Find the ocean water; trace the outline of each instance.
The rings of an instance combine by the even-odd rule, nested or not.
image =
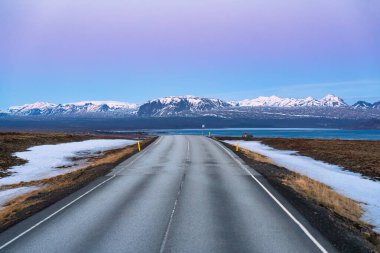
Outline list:
[[[362,140],[380,140],[380,130],[352,130],[330,129],[302,128],[225,128],[223,129],[171,129],[149,130],[145,130],[145,132],[160,135],[198,135],[225,136],[231,136],[235,137],[240,136],[244,133],[250,133],[257,137],[274,137],[297,138],[306,138],[329,139],[339,139]]]

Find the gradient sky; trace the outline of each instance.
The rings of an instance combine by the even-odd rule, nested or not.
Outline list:
[[[380,100],[380,1],[374,0],[202,0],[181,1],[175,0],[37,0],[0,0],[0,108],[38,101],[46,101],[58,103],[85,100],[117,100],[140,103],[152,98],[171,95],[193,95],[217,97],[228,100],[235,100],[266,95],[275,95],[287,97],[300,97],[313,96],[317,98],[329,93],[340,96],[350,103],[360,99],[372,102]]]

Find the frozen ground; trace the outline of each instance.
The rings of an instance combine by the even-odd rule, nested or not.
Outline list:
[[[9,177],[0,178],[0,186],[3,185],[18,183],[22,181],[29,181],[42,179],[51,177],[66,173],[79,168],[86,164],[87,158],[97,156],[104,151],[120,148],[137,143],[135,142],[137,141],[121,139],[101,139],[97,140],[90,140],[79,142],[72,142],[53,145],[43,145],[31,147],[26,151],[14,153],[16,156],[28,161],[27,163],[19,166],[14,166],[8,170],[12,173]],[[12,189],[4,190],[0,191],[0,207],[13,198],[34,190],[39,187],[19,187]]]
[[[12,174],[9,176],[0,179],[0,185],[11,184],[18,183],[22,181],[29,181],[43,179],[62,174],[85,165],[85,159],[80,160],[80,157],[96,156],[100,154],[100,152],[124,147],[136,143],[132,140],[118,139],[100,139],[98,140],[90,140],[78,142],[72,142],[53,145],[43,145],[31,147],[26,151],[14,153],[16,156],[28,161],[27,163],[19,166],[15,166],[9,169]]]
[[[40,187],[21,187],[12,189],[5,190],[1,190],[0,193],[0,208],[10,200],[28,192],[38,189]]]
[[[315,160],[309,157],[299,155],[294,151],[289,151],[277,150],[256,141],[239,141],[239,146],[269,158],[278,165],[298,173],[302,174],[327,185],[334,189],[337,192],[345,196],[362,203],[362,206],[364,210],[363,220],[375,226],[375,231],[380,233],[380,182],[371,180],[363,177],[361,174],[348,171],[341,167],[323,162]],[[224,141],[227,143],[236,145],[236,141]]]

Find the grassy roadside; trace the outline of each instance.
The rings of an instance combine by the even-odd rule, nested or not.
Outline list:
[[[311,139],[301,139],[279,138],[259,138],[258,140],[267,145],[279,150],[294,150],[299,152],[299,154],[311,157],[317,160],[320,160],[328,163],[335,164],[354,172],[358,172],[365,176],[369,177],[376,180],[380,180],[380,141],[358,140],[333,140]]]
[[[47,207],[70,194],[83,187],[97,178],[105,175],[111,171],[116,165],[138,152],[137,145],[129,146],[128,147],[116,150],[108,151],[101,157],[93,159],[90,165],[85,168],[47,179],[21,183],[16,185],[7,186],[9,189],[17,186],[33,186],[31,185],[44,186],[39,189],[21,196],[7,203],[4,207],[0,209],[0,233],[11,226]],[[141,142],[141,148],[144,149],[157,138],[149,138]]]
[[[16,151],[17,152],[23,151],[30,147],[38,145],[53,144],[68,142],[81,141],[98,138],[100,138],[94,135],[85,134],[83,135],[75,134],[53,133],[16,133],[10,132],[4,133],[0,132],[0,178],[8,175],[7,168],[14,166],[19,165],[26,163],[26,161],[17,157],[13,155]]]
[[[290,172],[281,179],[282,183],[290,187],[297,192],[302,195],[306,198],[316,202],[341,216],[354,222],[361,226],[365,226],[370,227],[370,226],[361,220],[361,218],[363,211],[360,204],[346,197],[339,194],[334,191],[329,187],[324,184],[297,173],[288,171]],[[271,164],[277,166],[275,163],[268,158],[243,148],[240,148],[240,151],[244,156],[252,158],[258,161]]]
[[[238,155],[248,164],[253,167],[268,180],[268,182],[290,202],[298,211],[304,215],[309,222],[323,234],[342,252],[380,252],[380,239],[378,235],[372,231],[372,227],[361,220],[362,210],[358,203],[335,192],[327,186],[309,178],[299,174],[277,166],[268,158],[250,151],[240,148],[237,154],[234,146],[224,143],[223,144]]]

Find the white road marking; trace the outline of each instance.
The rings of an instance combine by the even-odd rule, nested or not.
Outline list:
[[[185,172],[184,171],[180,185],[179,189],[177,193],[176,199],[171,213],[167,227],[165,233],[164,238],[161,245],[159,253],[163,253],[164,252],[168,237],[173,219],[177,206],[179,198],[183,185],[185,176]],[[189,142],[189,140],[187,144],[186,160],[188,163],[189,159],[190,147]],[[186,167],[185,168],[186,170]]]
[[[261,183],[238,159],[232,155],[230,151],[217,141],[215,141],[231,158],[239,164],[241,168],[247,172],[258,184],[278,205],[301,229],[314,244],[324,253],[328,253],[328,252],[317,240],[302,224],[301,222],[297,220],[279,200]]]
[[[190,147],[190,143],[188,140],[187,147],[187,158],[186,156],[187,161],[189,161]]]
[[[169,233],[173,219],[175,213],[179,198],[179,196],[181,192],[183,184],[183,180],[182,180],[178,191],[177,194],[175,202],[170,216],[166,231],[165,232],[164,238],[161,245],[159,253],[163,253],[165,249],[165,248]]]
[[[116,177],[116,175],[114,175],[100,183],[83,194],[64,206],[45,218],[34,225],[28,229],[18,235],[6,243],[0,246],[0,250],[4,249],[4,248],[18,239],[32,230],[51,218],[60,212],[73,204],[96,189],[102,185]]]
[[[138,153],[141,154],[129,163],[121,170],[118,171],[109,178],[103,181],[89,190],[72,201],[56,211],[31,227],[18,235],[9,241],[4,244],[0,246],[0,250],[4,249],[6,247],[15,241],[34,229],[54,216],[73,204],[99,187],[109,181],[116,177],[117,174],[124,170],[131,165],[145,154],[147,150],[147,147],[142,153]]]
[[[158,137],[158,139],[155,143],[154,145],[156,145],[161,141],[162,137]]]

